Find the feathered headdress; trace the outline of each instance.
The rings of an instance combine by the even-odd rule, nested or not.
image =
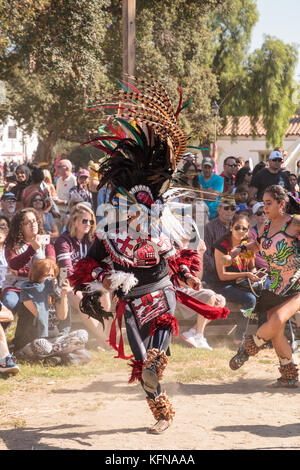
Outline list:
[[[110,184],[112,197],[121,192],[127,196],[129,192],[133,202],[149,206],[155,202],[169,187],[173,174],[186,151],[187,141],[187,136],[177,122],[182,102],[182,94],[180,89],[180,99],[176,112],[173,108],[169,97],[163,86],[151,76],[152,83],[134,77],[130,77],[131,84],[122,85],[124,89],[117,92],[103,100],[97,101],[90,106],[90,110],[104,110],[108,108],[116,111],[106,119],[112,135],[100,135],[89,142],[109,155],[99,166],[99,172],[102,176],[100,186]],[[101,134],[104,129],[100,126]]]

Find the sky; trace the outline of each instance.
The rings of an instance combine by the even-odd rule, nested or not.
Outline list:
[[[292,44],[297,46],[299,51],[299,59],[295,74],[295,79],[300,82],[300,0],[256,0],[258,12],[259,12],[259,19],[254,28],[253,27],[252,38],[251,51],[256,48],[260,48],[264,40],[264,35],[266,34],[274,36],[286,43]]]

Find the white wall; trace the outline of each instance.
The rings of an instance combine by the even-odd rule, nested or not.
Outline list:
[[[249,160],[251,157],[254,167],[259,161],[259,151],[263,152],[266,151],[270,152],[272,149],[267,147],[266,143],[266,139],[263,137],[258,137],[255,139],[251,137],[239,137],[236,139],[232,139],[229,137],[221,137],[217,139],[218,154],[218,158],[217,163],[219,172],[223,169],[223,162],[226,157],[231,155],[244,158],[244,160]],[[292,151],[295,146],[299,143],[300,137],[293,136],[285,139],[283,144],[284,150],[287,150],[288,154]],[[294,168],[288,168],[292,171],[294,171]]]
[[[16,123],[10,118],[5,125],[0,123],[0,157],[2,162],[5,161],[9,162],[13,160],[17,162],[23,162],[25,158],[30,159],[32,158],[33,154],[36,149],[38,144],[38,140],[36,135],[34,134],[31,136],[25,135],[21,129],[17,127],[16,138],[8,138],[8,130],[9,126],[14,126]]]

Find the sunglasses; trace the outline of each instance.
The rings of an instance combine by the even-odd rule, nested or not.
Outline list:
[[[83,219],[81,220],[82,224],[83,224],[85,225],[89,223],[92,227],[94,224],[94,220],[87,219]]]
[[[237,165],[235,164],[230,164],[226,163],[227,166],[233,167],[237,167]]]
[[[282,162],[282,159],[278,158],[276,158],[271,160],[274,162]]]
[[[257,211],[256,215],[259,216],[263,215],[266,213],[263,211]]]
[[[248,228],[238,225],[237,225],[233,227],[235,231],[236,230],[237,231],[242,230],[243,232],[247,232],[248,230]]]
[[[236,210],[236,206],[232,206],[234,205],[230,206],[223,206],[223,209],[226,211],[230,210],[235,212]]]

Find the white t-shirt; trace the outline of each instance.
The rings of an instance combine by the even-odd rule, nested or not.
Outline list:
[[[8,266],[8,264],[6,260],[5,255],[4,249],[2,250],[0,250],[0,288],[4,287],[3,286],[3,284],[6,278]]]
[[[70,176],[63,180],[63,178],[59,177],[56,184],[56,190],[58,199],[60,199],[68,201],[69,197],[69,193],[70,189],[77,185],[77,181],[75,176],[72,173]]]

